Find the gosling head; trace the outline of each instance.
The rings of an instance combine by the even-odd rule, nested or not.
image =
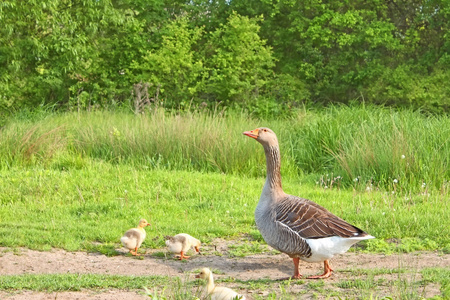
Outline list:
[[[138,227],[142,228],[147,226],[151,226],[151,224],[146,221],[148,220],[144,219],[141,219],[139,222]]]
[[[263,145],[277,145],[278,143],[277,137],[275,133],[270,129],[265,127],[261,127],[255,129],[251,131],[247,131],[243,132],[243,134],[250,137],[255,139]]]
[[[210,269],[208,268],[202,268],[199,274],[196,275],[195,278],[206,279],[208,279],[211,273]]]
[[[200,255],[200,249],[199,251],[201,244],[202,243],[198,240],[196,240],[193,244],[193,246],[196,252],[198,252]]]

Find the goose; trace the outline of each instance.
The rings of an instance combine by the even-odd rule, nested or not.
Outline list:
[[[130,253],[135,256],[138,256],[137,250],[145,239],[146,237],[146,232],[144,228],[145,227],[150,225],[145,219],[141,219],[138,224],[137,228],[134,228],[130,229],[124,233],[120,240],[122,242],[123,246],[129,249]]]
[[[202,268],[200,273],[195,276],[195,278],[205,279],[207,280],[206,291],[211,300],[236,300],[234,299],[246,300],[245,296],[241,295],[237,293],[231,289],[226,287],[221,287],[215,286],[214,282],[213,275],[209,268]]]
[[[199,250],[201,243],[199,240],[185,233],[181,233],[171,237],[173,236],[166,236],[166,241],[165,243],[166,245],[172,253],[179,253],[179,260],[187,259],[191,256],[186,256],[185,253],[192,247],[194,247],[195,251],[199,253],[200,253],[200,250]]]
[[[329,278],[333,272],[328,261],[336,255],[344,253],[354,244],[362,240],[372,239],[374,237],[334,215],[326,209],[310,200],[287,194],[282,190],[280,169],[281,163],[279,146],[276,134],[269,128],[263,127],[243,132],[243,134],[261,143],[264,149],[266,158],[267,175],[260,199],[255,210],[255,220],[257,227],[266,243],[270,246],[292,258],[295,266],[293,280],[302,278],[299,267],[300,259],[307,262],[324,262],[324,274],[307,277],[310,279]]]

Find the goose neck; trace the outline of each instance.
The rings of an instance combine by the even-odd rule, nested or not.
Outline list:
[[[281,168],[281,160],[280,153],[278,144],[277,145],[269,146],[264,147],[266,159],[267,175],[266,184],[269,190],[282,193],[281,176],[280,170]]]

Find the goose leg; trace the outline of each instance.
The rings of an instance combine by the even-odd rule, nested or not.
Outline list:
[[[311,276],[307,278],[309,279],[322,279],[327,278],[331,276],[333,270],[331,268],[328,260],[325,260],[324,263],[324,273],[321,275]]]
[[[302,274],[301,276],[299,269],[299,265],[300,259],[298,257],[294,257],[293,260],[295,268],[294,271],[294,277],[293,275],[292,279],[298,279],[302,278]]]
[[[295,279],[301,279],[302,277],[302,276],[299,271],[299,265],[300,259],[294,257],[293,260],[295,268],[294,273],[294,275],[290,277],[287,277],[278,279],[278,281],[290,280]]]

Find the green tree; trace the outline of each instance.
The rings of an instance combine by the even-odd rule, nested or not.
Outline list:
[[[132,65],[132,70],[136,70],[140,74],[137,78],[141,81],[161,86],[161,96],[166,101],[166,106],[175,107],[185,106],[202,87],[205,75],[202,59],[196,54],[195,47],[197,42],[202,36],[203,32],[202,28],[195,27],[189,29],[187,17],[181,17],[169,23],[165,28],[164,27],[161,46],[155,50],[149,51],[139,60],[134,61]]]
[[[433,0],[363,1],[359,0],[339,1],[325,1],[318,0],[308,1],[288,0],[270,1],[266,0],[254,1],[232,0],[234,1],[197,1],[198,5],[209,7],[212,13],[198,17],[198,22],[205,24],[214,24],[232,14],[233,9],[240,15],[249,17],[264,16],[261,26],[260,35],[273,49],[273,55],[276,59],[275,74],[281,78],[290,78],[306,84],[312,99],[317,102],[345,102],[355,99],[378,103],[419,107],[435,107],[439,110],[448,109],[449,89],[443,82],[449,78],[449,66],[450,40],[449,36],[450,2],[443,0]],[[299,94],[305,94],[301,91],[303,85],[299,84]]]
[[[0,66],[3,71],[0,81],[2,96],[1,105],[19,107],[25,105],[31,106],[40,103],[54,103],[70,97],[70,87],[77,82],[89,81],[89,71],[98,59],[98,50],[102,45],[98,45],[97,38],[104,28],[122,22],[121,17],[114,9],[109,0],[78,2],[66,0],[47,0],[45,1],[4,1],[0,4],[1,8],[0,29]]]
[[[274,60],[271,47],[266,44],[266,41],[260,38],[259,33],[260,27],[257,23],[262,21],[262,17],[256,18],[249,18],[233,13],[228,19],[226,24],[223,24],[212,33],[205,47],[206,51],[205,57],[207,66],[209,73],[209,78],[205,89],[207,98],[218,101],[231,102],[241,104],[251,100],[257,98],[272,73],[271,69],[274,65]]]

